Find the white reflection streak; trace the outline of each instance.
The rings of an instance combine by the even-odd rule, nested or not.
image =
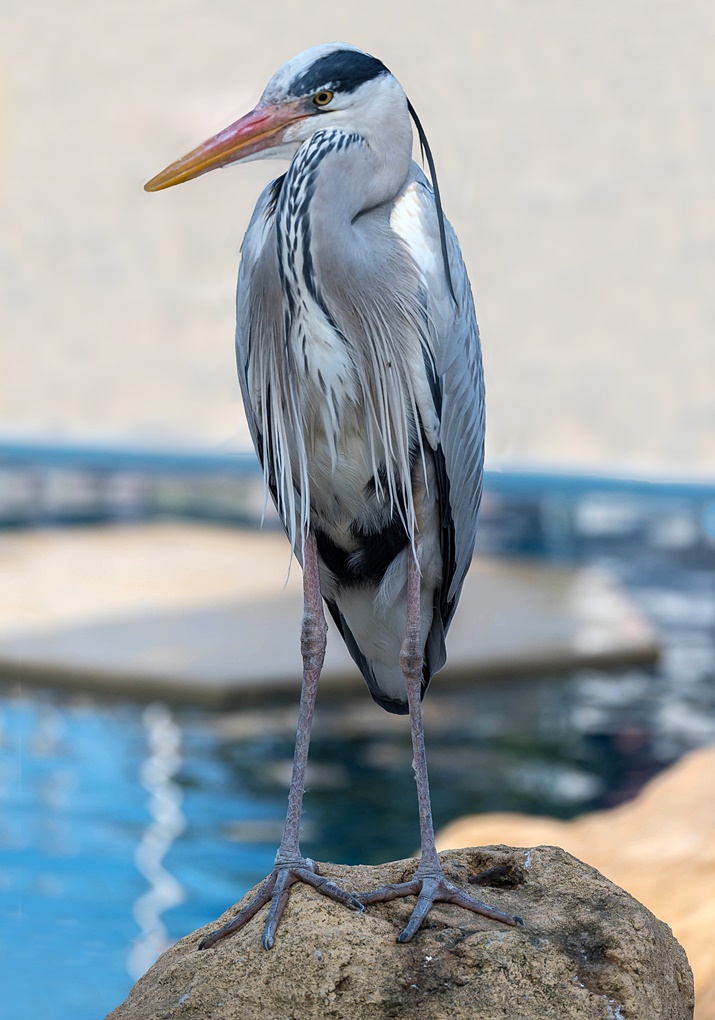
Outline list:
[[[166,911],[184,900],[184,888],[164,867],[163,860],[174,841],[185,830],[186,820],[181,809],[182,792],[172,779],[181,764],[180,742],[181,732],[167,706],[161,703],[153,703],[143,711],[143,722],[147,732],[150,754],[141,767],[140,776],[141,783],[150,794],[149,809],[151,819],[135,852],[135,863],[141,874],[146,877],[150,887],[148,891],[137,899],[133,908],[133,915],[140,929],[140,934],[130,949],[126,967],[133,980],[137,980],[155,961],[159,954],[171,944],[160,916]]]

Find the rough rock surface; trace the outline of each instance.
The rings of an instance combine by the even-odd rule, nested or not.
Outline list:
[[[610,810],[596,812],[568,822],[553,819],[503,813],[466,817],[453,822],[436,835],[439,849],[505,840],[513,845],[556,844],[595,867],[645,905],[669,925],[687,953],[694,974],[696,997],[695,1020],[715,1020],[715,941],[712,936],[715,919],[715,798],[712,793],[715,770],[715,747],[706,747],[693,752],[650,782],[636,799]]]
[[[510,928],[446,904],[435,907],[412,943],[398,946],[394,939],[407,920],[414,899],[372,906],[358,915],[302,886],[294,887],[273,952],[261,947],[261,930],[266,908],[243,930],[211,950],[197,952],[198,942],[215,924],[194,932],[165,953],[106,1020],[323,1020],[367,1020],[418,1016],[422,1020],[657,1020],[689,1020],[693,1009],[692,977],[685,954],[664,923],[601,874],[556,847],[538,847],[527,851],[500,846],[448,852],[440,856],[449,879],[501,908],[524,916],[525,928]],[[411,876],[417,862],[408,860],[373,868],[324,865],[320,870],[350,888],[367,889]],[[494,867],[508,870],[492,878],[489,887],[469,884],[470,877]],[[233,907],[220,919],[222,924],[236,912]]]

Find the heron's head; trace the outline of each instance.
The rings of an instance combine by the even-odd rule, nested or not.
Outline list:
[[[270,81],[255,109],[169,166],[145,185],[146,191],[158,191],[194,178],[215,168],[262,158],[292,158],[302,144],[317,131],[328,128],[360,134],[369,143],[379,135],[391,137],[393,143],[411,147],[411,130],[406,97],[398,82],[381,61],[358,49],[344,44],[334,43],[310,48],[284,64]]]

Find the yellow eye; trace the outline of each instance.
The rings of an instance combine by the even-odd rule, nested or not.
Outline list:
[[[314,104],[320,107],[324,107],[330,103],[333,97],[333,92],[329,90],[322,90],[314,96],[313,100]]]

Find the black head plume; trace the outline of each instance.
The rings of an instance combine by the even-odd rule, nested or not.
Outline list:
[[[427,161],[438,213],[438,222],[445,274],[451,296],[456,304],[458,304],[453,286],[449,264],[444,217],[435,165],[431,150],[425,132],[413,106],[408,98],[408,111],[414,122],[417,129],[422,155]]]

